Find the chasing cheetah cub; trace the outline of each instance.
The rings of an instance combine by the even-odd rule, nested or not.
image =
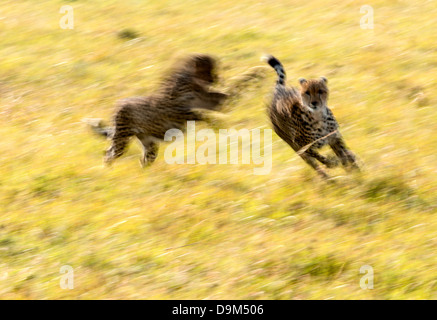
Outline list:
[[[282,139],[289,144],[291,148],[297,152],[299,156],[318,172],[321,177],[329,178],[328,174],[318,165],[317,160],[329,168],[335,167],[338,163],[337,159],[321,155],[317,150],[326,145],[330,146],[345,168],[359,169],[354,155],[347,147],[339,131],[339,126],[332,112],[327,105],[329,92],[327,84],[327,79],[323,77],[311,80],[299,79],[301,89],[285,86],[286,75],[283,66],[275,57],[269,55],[262,58],[274,69],[278,76],[271,103],[268,108],[268,113],[275,132]]]
[[[166,131],[173,128],[183,130],[189,120],[201,120],[208,121],[207,113],[201,111],[204,110],[216,111],[228,95],[224,93],[208,89],[217,79],[215,71],[216,65],[215,59],[209,55],[203,54],[193,54],[177,62],[166,77],[162,81],[159,89],[154,94],[144,97],[134,97],[121,100],[117,103],[117,107],[113,120],[113,126],[104,126],[98,118],[96,122],[87,121],[95,132],[111,139],[112,143],[104,158],[104,163],[109,165],[117,158],[122,156],[131,138],[136,136],[143,146],[143,155],[140,160],[143,167],[152,164],[157,156],[159,144],[164,138]]]
[[[131,138],[136,137],[143,145],[143,155],[140,160],[143,167],[149,165],[154,162],[157,156],[159,143],[163,140],[166,131],[173,128],[183,130],[189,120],[200,120],[215,125],[225,116],[215,111],[222,111],[223,101],[237,100],[248,85],[265,78],[266,72],[266,67],[253,67],[235,77],[231,78],[229,84],[222,92],[210,90],[210,86],[217,81],[216,68],[216,61],[212,56],[204,54],[192,54],[178,61],[162,81],[160,86],[156,93],[145,97],[128,98],[118,102],[116,111],[113,120],[113,126],[106,126],[101,119],[83,119],[91,128],[97,134],[112,140],[111,146],[106,152],[104,163],[108,165],[123,154]]]

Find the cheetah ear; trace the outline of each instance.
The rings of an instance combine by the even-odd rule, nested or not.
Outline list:
[[[321,80],[326,83],[328,83],[328,81],[326,77],[322,76],[321,75],[320,80]]]
[[[299,83],[302,85],[308,82],[307,81],[307,80],[303,78],[299,78]]]

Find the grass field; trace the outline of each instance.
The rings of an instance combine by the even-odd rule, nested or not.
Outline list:
[[[0,299],[437,299],[437,85],[437,54],[435,33],[436,1],[318,1],[236,1],[44,0],[0,1],[0,151]],[[151,93],[175,56],[192,52],[209,52],[220,58],[221,87],[226,86],[226,80],[260,64],[261,54],[272,53],[284,63],[290,84],[297,85],[297,78],[325,76],[329,79],[331,106],[347,142],[363,164],[362,174],[349,174],[340,168],[330,170],[335,183],[325,183],[282,141],[273,134],[273,167],[269,175],[253,175],[254,165],[168,165],[161,152],[153,167],[142,170],[138,161],[142,149],[134,142],[127,153],[110,168],[102,167],[102,156],[109,143],[92,135],[80,120],[85,117],[111,118],[116,99]],[[264,109],[276,77],[273,70],[268,69],[266,79],[250,86],[240,99],[227,106],[226,128],[270,128]],[[374,8],[374,29],[360,29],[360,6],[367,4]],[[63,4],[74,8],[74,29],[61,29],[59,23]],[[367,265],[374,269],[373,290],[360,288],[360,268]],[[66,264],[74,269],[74,289],[62,289],[60,268]]]

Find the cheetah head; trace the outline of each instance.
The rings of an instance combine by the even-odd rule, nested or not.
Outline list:
[[[319,79],[314,79],[308,80],[301,78],[299,80],[301,87],[301,94],[303,103],[307,106],[315,110],[321,109],[327,106],[327,102],[329,93],[329,90],[327,84],[328,80],[324,77],[320,77]]]
[[[192,65],[193,76],[197,79],[205,82],[211,84],[217,81],[217,76],[215,72],[216,66],[216,60],[212,56],[204,54],[198,54],[192,56],[191,61]]]

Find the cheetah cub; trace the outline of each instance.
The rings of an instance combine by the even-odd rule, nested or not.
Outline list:
[[[163,140],[167,130],[174,128],[183,130],[189,120],[208,120],[207,115],[203,110],[216,110],[227,97],[227,94],[210,90],[209,87],[218,79],[215,72],[216,62],[214,58],[205,54],[193,54],[177,62],[170,72],[162,81],[159,89],[154,94],[144,97],[135,97],[124,99],[118,102],[112,127],[104,127],[99,119],[95,124],[88,121],[94,131],[111,139],[112,143],[104,158],[104,163],[109,165],[117,158],[122,156],[131,138],[136,137],[143,144],[143,155],[140,160],[143,167],[152,164],[157,156],[159,143]]]
[[[274,68],[278,76],[271,103],[268,108],[268,113],[274,130],[280,138],[289,144],[291,148],[297,152],[299,156],[312,167],[324,178],[329,178],[328,174],[318,165],[317,160],[329,168],[335,167],[338,163],[337,159],[321,155],[317,150],[326,145],[330,146],[345,168],[358,168],[355,156],[347,147],[340,133],[338,124],[332,112],[327,105],[329,92],[327,84],[327,79],[323,77],[311,80],[299,79],[300,85],[300,93],[297,88],[285,86],[286,75],[282,64],[273,55],[262,57],[270,66]]]

